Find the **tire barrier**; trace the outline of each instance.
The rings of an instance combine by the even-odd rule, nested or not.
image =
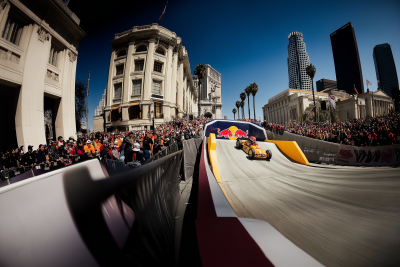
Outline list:
[[[275,140],[296,141],[309,161],[312,162],[351,166],[400,166],[400,145],[392,145],[373,147],[358,147],[338,144],[310,138],[286,132],[275,134],[272,132],[267,130],[267,134]]]

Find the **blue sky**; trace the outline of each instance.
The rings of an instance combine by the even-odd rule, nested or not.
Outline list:
[[[315,65],[317,70],[314,81],[324,78],[336,80],[331,46],[329,34],[349,22],[354,25],[359,51],[364,81],[368,79],[373,84],[370,89],[376,90],[376,76],[372,53],[375,45],[388,42],[391,46],[397,69],[400,69],[400,1],[251,1],[184,1],[170,0],[164,17],[163,26],[177,33],[188,52],[191,68],[198,64],[209,64],[222,74],[222,99],[223,105],[222,114],[233,120],[232,109],[246,86],[253,82],[259,84],[259,91],[256,97],[256,116],[262,118],[262,106],[266,104],[269,98],[288,88],[287,54],[288,34],[294,31],[302,32],[311,63]],[[146,1],[137,1],[141,3],[140,8],[133,8],[109,21],[101,20],[96,27],[91,27],[86,38],[80,43],[76,78],[85,79],[91,70],[89,106],[89,126],[92,130],[92,117],[106,85],[111,51],[110,40],[114,39],[114,34],[130,29],[134,26],[156,23],[165,5],[164,1],[149,1],[148,5]],[[82,21],[81,27],[85,30],[85,16],[79,16]],[[120,1],[119,8],[123,8],[124,1]],[[79,0],[73,6],[79,8]],[[251,111],[253,107],[251,96],[250,101]],[[247,115],[247,102],[245,109]]]

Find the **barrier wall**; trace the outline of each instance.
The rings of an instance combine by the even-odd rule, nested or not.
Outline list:
[[[206,138],[210,133],[214,133],[217,139],[228,139],[235,140],[238,138],[246,139],[251,136],[255,136],[258,141],[263,141],[267,139],[267,135],[264,128],[254,123],[250,122],[246,122],[225,120],[214,120],[207,123],[204,130]]]
[[[314,162],[332,164],[354,166],[400,166],[400,145],[394,145],[374,147],[358,147],[338,144],[315,139],[310,138],[286,132],[279,134],[275,134],[270,131],[267,131],[267,135],[275,140],[296,141],[299,146],[302,150],[304,154],[310,162]]]

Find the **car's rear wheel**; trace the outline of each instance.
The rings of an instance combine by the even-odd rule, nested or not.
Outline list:
[[[240,141],[242,140],[238,138],[236,144],[236,148],[238,149],[242,149],[243,145],[242,141]]]
[[[248,152],[248,155],[250,159],[254,159],[255,155],[255,150],[252,148],[250,148]]]
[[[266,158],[268,162],[272,157],[272,152],[269,150],[267,150],[266,153],[266,155],[267,153]]]

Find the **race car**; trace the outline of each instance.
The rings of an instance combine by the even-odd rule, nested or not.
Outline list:
[[[266,159],[268,162],[272,157],[272,153],[270,150],[266,150],[265,152],[259,147],[254,136],[250,136],[249,140],[243,140],[239,138],[238,138],[236,142],[236,148],[239,149],[243,149],[243,151],[247,153],[250,159]]]

